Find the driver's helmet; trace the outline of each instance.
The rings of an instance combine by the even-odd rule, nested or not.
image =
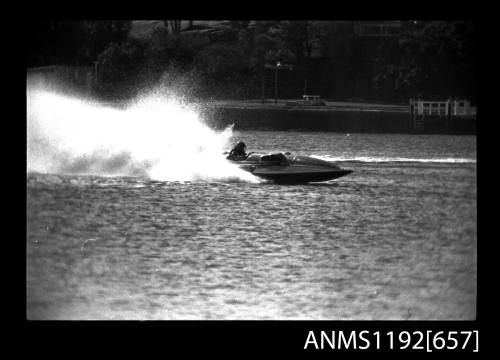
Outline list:
[[[246,148],[246,144],[244,142],[240,141],[235,147],[235,149],[240,149],[242,150]]]

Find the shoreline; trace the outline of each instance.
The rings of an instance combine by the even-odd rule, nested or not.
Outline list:
[[[290,100],[279,100],[275,105],[273,99],[263,105],[260,100],[244,101],[218,100],[200,104],[201,113],[208,125],[217,129],[221,129],[233,124],[235,130],[243,130],[316,131],[356,133],[383,133],[476,135],[476,117],[447,118],[434,116],[426,118],[422,128],[415,130],[410,114],[410,105],[381,104],[354,102],[326,101],[324,106],[289,106]]]
[[[292,111],[296,110],[319,111],[328,112],[333,111],[388,112],[409,113],[410,107],[409,105],[394,104],[366,102],[340,101],[322,100],[326,105],[300,105],[298,99],[278,99],[276,105],[273,99],[267,99],[263,105],[260,100],[216,100],[205,102],[204,105],[209,107],[241,109],[256,109],[279,110],[286,109]],[[290,104],[295,103],[294,106]]]
[[[322,100],[326,105],[298,105],[298,99],[281,99],[275,104],[273,99],[267,99],[263,105],[260,99],[253,100],[214,100],[193,102],[194,106],[209,127],[220,130],[232,125],[237,130],[296,131],[314,131],[360,133],[386,133],[421,134],[476,135],[476,116],[449,118],[435,116],[424,119],[423,127],[416,130],[410,115],[410,105],[367,102],[341,101]],[[125,101],[98,101],[101,105],[123,108],[128,106],[129,102]]]

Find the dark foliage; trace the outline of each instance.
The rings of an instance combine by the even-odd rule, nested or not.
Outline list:
[[[275,72],[272,67],[278,63],[293,65],[293,69],[279,70],[279,93],[281,97],[296,98],[307,92],[319,94],[324,98],[377,100],[406,102],[409,98],[417,95],[462,96],[475,100],[476,86],[476,23],[471,21],[404,21],[398,36],[376,37],[364,37],[355,31],[354,21],[230,21],[224,27],[211,32],[189,21],[188,32],[183,31],[180,21],[163,20],[164,26],[156,28],[150,35],[143,38],[131,38],[132,21],[38,21],[31,24],[28,39],[27,66],[34,67],[48,65],[75,65],[95,68],[95,92],[98,96],[115,97],[130,97],[142,88],[162,84],[184,89],[190,96],[208,98],[267,98],[273,96]]]

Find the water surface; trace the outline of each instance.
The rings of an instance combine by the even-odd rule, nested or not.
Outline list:
[[[200,181],[157,181],[147,178],[27,173],[27,314],[29,319],[333,319],[379,320],[394,319],[475,319],[477,262],[476,140],[474,136],[352,134],[248,131],[234,134],[246,142],[249,151],[287,150],[339,161],[340,166],[354,170],[351,175],[325,183],[301,185],[283,185],[219,179]]]

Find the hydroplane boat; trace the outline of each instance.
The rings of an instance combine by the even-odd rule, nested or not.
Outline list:
[[[249,172],[255,176],[278,183],[299,183],[320,182],[335,179],[347,175],[353,170],[343,169],[334,163],[329,161],[318,159],[313,157],[295,154],[288,152],[283,152],[270,154],[249,153],[246,157],[226,157],[230,162],[235,164],[241,169]]]

